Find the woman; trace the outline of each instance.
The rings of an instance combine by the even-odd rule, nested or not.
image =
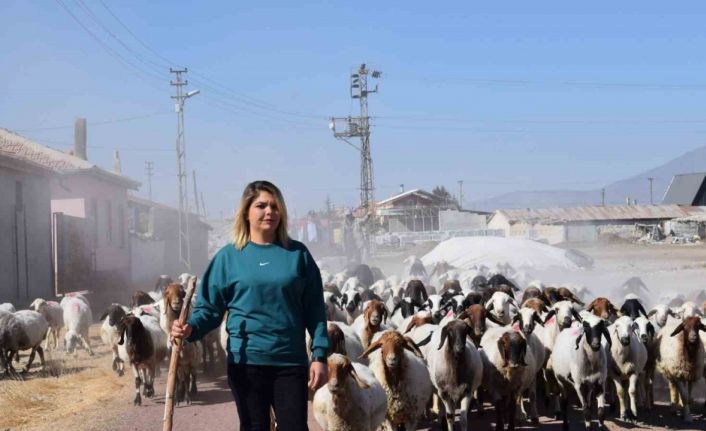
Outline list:
[[[308,387],[315,390],[327,381],[326,351],[328,347],[325,311],[320,272],[307,248],[301,243],[289,238],[287,232],[287,213],[281,191],[268,181],[255,181],[245,187],[236,216],[233,231],[233,243],[222,248],[214,257],[204,275],[196,306],[188,322],[182,326],[175,320],[171,334],[194,342],[219,326],[227,310],[228,348],[228,379],[236,404],[242,430],[269,430],[271,406],[279,419],[278,430],[307,430],[307,370],[308,360],[305,343],[305,328],[312,338],[312,360],[308,374]]]

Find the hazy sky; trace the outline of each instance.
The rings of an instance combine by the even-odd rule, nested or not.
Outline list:
[[[407,189],[442,184],[456,194],[458,180],[464,180],[466,202],[509,191],[539,189],[588,189],[635,174],[706,143],[706,63],[704,2],[592,2],[578,6],[572,2],[458,2],[220,1],[0,0],[0,53],[0,125],[55,148],[67,149],[72,143],[74,117],[88,117],[88,159],[111,169],[113,148],[121,151],[123,173],[145,184],[139,194],[146,195],[145,160],[155,161],[153,188],[156,200],[172,204],[177,200],[174,145],[176,126],[168,69],[170,64],[188,67],[189,90],[200,89],[202,93],[186,102],[187,168],[195,169],[210,214],[230,213],[246,182],[267,178],[280,185],[290,208],[301,216],[308,208],[321,208],[328,194],[336,205],[354,205],[358,202],[359,154],[330,135],[327,116],[355,114],[357,109],[348,92],[348,74],[363,61],[383,71],[379,93],[369,98],[377,199],[391,196],[403,182]],[[80,27],[64,6],[94,35]],[[131,121],[91,124],[138,117]]]

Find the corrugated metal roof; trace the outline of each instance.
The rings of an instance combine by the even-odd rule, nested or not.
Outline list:
[[[502,214],[511,222],[540,222],[544,223],[582,221],[629,220],[642,220],[669,219],[701,214],[706,214],[706,207],[683,207],[676,205],[624,205],[620,206],[590,206],[563,208],[529,209],[518,209],[498,210],[497,214]]]
[[[682,174],[674,176],[666,192],[662,202],[664,204],[693,205],[697,197],[698,192],[706,178],[706,173],[691,173],[689,174]]]
[[[393,202],[401,198],[414,194],[418,195],[427,199],[433,199],[436,197],[430,193],[420,189],[413,189],[398,194],[378,202],[377,205],[385,205]]]
[[[0,154],[38,164],[45,167],[65,174],[79,172],[92,172],[109,181],[116,182],[124,186],[135,189],[139,187],[140,183],[125,176],[120,175],[107,171],[88,161],[72,155],[39,144],[5,129],[0,128]]]

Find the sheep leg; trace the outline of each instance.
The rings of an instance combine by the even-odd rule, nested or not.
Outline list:
[[[459,418],[461,431],[468,431],[468,424],[472,394],[468,394],[461,400],[460,405]]]
[[[447,431],[453,431],[454,427],[455,415],[455,406],[453,401],[446,399],[442,399],[443,407],[445,414],[446,427]],[[440,422],[442,422],[441,416],[439,416]]]
[[[496,418],[496,431],[504,431],[504,422],[506,398],[498,398],[495,402]]]
[[[90,356],[93,356],[94,354],[88,342],[84,336],[85,335],[79,334],[79,336],[80,340],[84,347],[88,352]]]
[[[154,368],[155,367],[151,366],[144,369],[145,381],[145,390],[144,392],[146,397],[150,398],[154,396]]]
[[[22,373],[26,373],[30,371],[29,370],[32,364],[36,354],[36,351],[39,346],[36,346],[32,348],[27,365],[25,367],[22,372]]]
[[[627,420],[626,414],[625,397],[625,393],[624,389],[623,384],[619,377],[614,377],[613,380],[615,387],[616,393],[616,397],[619,404],[620,410],[620,419],[624,421]]]
[[[190,384],[189,391],[191,394],[195,394],[199,391],[197,390],[196,375],[197,377],[196,367],[193,365],[190,366],[189,376],[189,380]]]
[[[637,407],[636,402],[637,394],[636,396],[638,381],[638,375],[632,374],[629,378],[629,382],[628,393],[630,400],[630,412],[632,416],[633,421],[637,419]]]
[[[51,327],[49,327],[45,335],[44,344],[44,349],[48,349],[50,340],[52,338],[53,332],[53,328]]]
[[[590,406],[587,401],[590,400],[591,391],[589,386],[586,384],[581,384],[579,385],[574,385],[575,391],[576,393],[582,408],[586,429],[590,429],[591,425],[590,414]]]
[[[562,430],[567,431],[569,430],[568,413],[568,398],[567,394],[562,394],[560,400],[560,405],[561,411],[560,416],[562,420]]]
[[[506,404],[508,408],[508,415],[507,413],[508,421],[508,431],[514,431],[516,422],[516,409],[517,405],[516,400],[519,395],[521,399],[521,394],[515,394],[511,394],[508,399]]]
[[[537,407],[537,394],[536,385],[531,385],[528,391],[529,393],[529,414],[531,421],[532,425],[538,425],[539,423]]]
[[[654,369],[650,369],[646,374],[646,387],[647,401],[647,405],[650,409],[654,407]]]
[[[133,370],[135,386],[135,397],[133,402],[134,406],[141,406],[141,400],[140,389],[142,382],[140,376],[140,372],[137,367],[137,366],[133,364]]]
[[[605,412],[606,401],[605,400],[605,392],[604,387],[602,383],[596,383],[594,387],[594,391],[597,399],[597,414],[600,428],[604,428]]]
[[[679,396],[678,390],[674,381],[670,380],[669,381],[670,401],[673,412],[673,413],[678,414],[678,410]]]
[[[523,397],[522,393],[519,393],[516,398],[515,403],[519,408],[519,412],[517,408],[516,410],[517,414],[516,416],[519,421],[522,422],[526,421],[528,418],[528,416],[524,406]]]
[[[692,422],[692,418],[690,412],[690,405],[689,390],[687,386],[686,382],[681,381],[677,381],[676,386],[683,405],[683,420],[686,422]]]
[[[37,353],[39,354],[41,365],[41,370],[45,372],[46,366],[44,355],[44,350],[41,346],[37,346]]]

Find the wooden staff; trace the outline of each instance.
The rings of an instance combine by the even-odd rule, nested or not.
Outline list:
[[[163,421],[163,431],[171,431],[173,423],[174,403],[174,398],[176,386],[177,368],[179,355],[182,348],[183,339],[174,337],[167,379],[165,402],[165,409]],[[196,277],[192,276],[188,281],[188,285],[182,308],[179,317],[179,321],[182,326],[185,324],[190,312],[191,300],[194,293],[196,282]]]

